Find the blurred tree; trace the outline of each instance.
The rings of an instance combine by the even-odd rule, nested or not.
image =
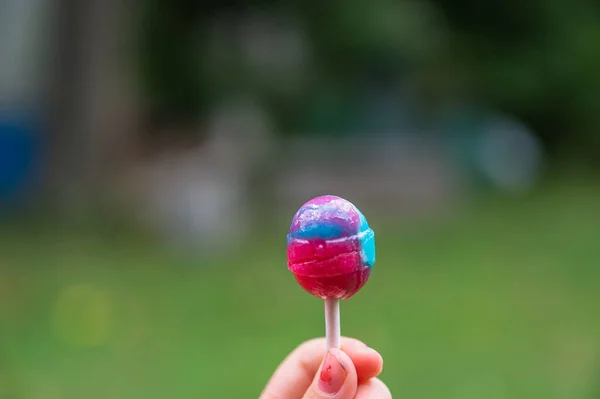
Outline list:
[[[385,76],[391,81],[409,75],[416,77],[418,91],[429,106],[440,98],[471,97],[486,105],[517,116],[533,128],[544,140],[551,153],[561,155],[573,151],[593,157],[600,154],[600,95],[600,23],[600,3],[587,0],[533,0],[525,2],[514,0],[419,0],[336,0],[325,2],[290,0],[276,3],[268,0],[245,1],[241,0],[195,2],[190,0],[146,0],[142,22],[142,84],[151,100],[151,108],[157,114],[194,118],[221,93],[246,90],[258,94],[270,105],[284,131],[305,130],[309,120],[321,126],[321,132],[343,129],[351,120],[358,97],[362,96],[361,85]],[[312,64],[307,73],[309,78],[299,91],[287,96],[275,92],[257,77],[236,53],[239,49],[232,45],[222,51],[224,63],[212,65],[204,61],[208,49],[207,39],[216,16],[225,14],[242,16],[256,10],[284,10],[298,17],[311,44]]]
[[[49,57],[48,76],[49,84],[46,101],[49,109],[49,134],[44,145],[49,146],[48,163],[45,168],[47,188],[58,201],[66,203],[66,208],[73,204],[98,199],[105,184],[109,184],[114,170],[130,140],[133,130],[123,127],[129,115],[124,115],[129,105],[129,97],[134,97],[128,88],[129,77],[127,68],[123,68],[124,61],[130,61],[124,56],[126,44],[122,38],[130,36],[128,29],[129,24],[128,3],[115,0],[91,0],[83,2],[76,0],[59,0],[53,9],[50,32],[52,53]],[[45,203],[51,202],[44,198]]]
[[[570,151],[591,156],[600,155],[600,97],[596,95],[600,86],[600,26],[597,22],[600,18],[600,3],[584,0],[575,0],[568,2],[553,0],[516,1],[496,0],[485,2],[470,0],[434,0],[444,11],[452,30],[451,52],[455,55],[452,61],[468,72],[470,89],[479,97],[493,105],[518,116],[529,124],[543,138],[552,154],[564,155]]]
[[[141,8],[140,25],[141,23],[140,53],[141,83],[146,96],[149,100],[147,105],[151,113],[160,120],[164,118],[187,118],[195,116],[202,102],[203,89],[198,80],[199,66],[194,58],[195,52],[193,46],[194,30],[200,21],[198,7],[195,2],[176,0],[172,1],[146,0]]]
[[[147,108],[160,119],[175,120],[195,120],[217,96],[227,93],[249,90],[259,95],[273,110],[283,132],[289,132],[307,128],[305,119],[312,119],[323,126],[313,128],[322,132],[341,130],[349,123],[341,120],[354,113],[353,105],[360,94],[358,87],[371,78],[385,75],[393,78],[403,74],[439,53],[444,35],[433,9],[426,2],[374,0],[368,4],[360,1],[304,2],[291,0],[286,2],[260,1],[193,2],[188,0],[146,0],[143,4],[141,23],[141,85],[150,100]],[[241,17],[251,15],[258,10],[268,10],[281,17],[280,25],[288,23],[285,16],[292,15],[301,21],[301,28],[310,42],[312,65],[305,72],[309,79],[291,95],[275,90],[269,82],[260,81],[245,60],[238,54],[242,51],[234,40],[223,42],[219,52],[221,63],[213,64],[205,61],[211,50],[209,39],[216,20],[224,15]],[[230,26],[232,32],[238,27]]]

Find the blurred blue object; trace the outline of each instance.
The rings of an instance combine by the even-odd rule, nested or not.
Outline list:
[[[38,125],[36,119],[31,113],[23,112],[0,112],[0,205],[9,205],[20,204],[27,194],[27,190],[31,185],[35,176],[34,170],[37,154],[37,141]]]

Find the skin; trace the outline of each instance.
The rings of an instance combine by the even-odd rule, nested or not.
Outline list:
[[[341,341],[341,350],[332,350],[332,353],[336,356],[348,373],[343,385],[337,395],[325,395],[318,390],[318,377],[325,354],[325,340],[321,338],[308,341],[300,345],[282,362],[273,375],[262,393],[259,399],[392,399],[391,393],[383,382],[376,377],[382,372],[383,360],[380,354],[360,341],[352,338],[343,337]]]

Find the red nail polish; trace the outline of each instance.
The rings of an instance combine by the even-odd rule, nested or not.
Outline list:
[[[335,355],[330,352],[328,352],[325,358],[320,374],[318,386],[319,390],[326,394],[331,395],[338,393],[342,386],[347,376],[347,371]]]

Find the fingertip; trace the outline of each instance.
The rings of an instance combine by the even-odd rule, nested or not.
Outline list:
[[[359,381],[366,381],[379,375],[383,368],[383,358],[377,351],[364,345],[349,345],[343,348],[343,349],[351,359],[356,369]]]
[[[342,337],[341,342],[342,342],[341,347],[343,351],[347,348],[354,348],[358,349],[359,348],[368,348],[368,345],[361,341],[355,338],[346,337]]]
[[[340,356],[350,362],[355,370],[358,381],[366,381],[377,376],[382,372],[383,366],[383,359],[380,353],[363,342],[357,339],[348,337],[342,337],[341,353]],[[316,371],[325,354],[325,338],[315,338],[304,342],[297,347],[289,357],[290,362],[296,365],[297,369],[303,370],[304,374],[308,376]]]
[[[357,392],[358,384],[356,370],[352,360],[346,353],[338,349],[330,349],[322,363],[311,385],[302,397],[304,399],[339,399],[354,398]]]
[[[392,399],[392,395],[388,387],[384,382],[377,378],[373,378],[368,381],[361,383],[358,388],[355,399],[370,399],[374,398],[381,399]]]
[[[375,377],[381,373],[383,369],[383,363],[384,363],[382,355],[376,350],[372,348],[368,348],[369,355],[368,355],[371,360],[371,363],[373,367],[373,372],[376,373],[372,376]]]
[[[356,369],[355,365],[353,361],[348,354],[341,350],[337,349],[330,349],[330,351],[338,360],[342,366],[349,375],[352,374],[356,374]]]

